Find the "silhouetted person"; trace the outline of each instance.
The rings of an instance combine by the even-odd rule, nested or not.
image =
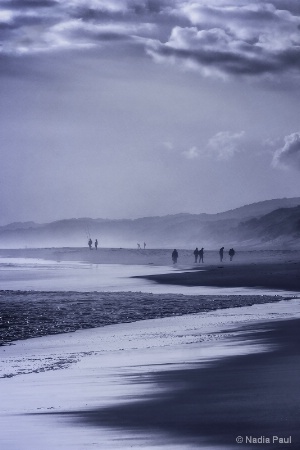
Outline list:
[[[90,250],[92,250],[92,242],[91,237],[88,242],[88,247],[89,245]]]
[[[221,247],[219,251],[220,261],[221,263],[223,261],[224,249],[224,247]]]
[[[199,262],[198,261],[198,257],[199,253],[198,248],[196,248],[193,253],[195,257],[195,263]]]
[[[232,261],[235,254],[235,251],[232,247],[229,251],[230,261]]]
[[[95,243],[95,249],[97,250],[98,245],[98,241],[96,238]]]
[[[203,256],[204,258],[204,248],[201,248],[198,253],[199,255],[199,264],[200,262],[204,263]]]
[[[178,253],[176,249],[174,249],[172,253],[172,258],[173,264],[176,264],[177,262],[178,257]]]
[[[141,249],[141,247],[139,243],[137,243],[137,248],[140,249]]]
[[[146,247],[146,243],[144,241],[144,250]]]

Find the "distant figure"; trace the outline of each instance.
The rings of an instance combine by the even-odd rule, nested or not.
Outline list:
[[[89,245],[90,250],[92,250],[92,242],[91,237],[88,242],[88,247]]]
[[[178,257],[178,253],[176,249],[174,249],[172,253],[172,258],[173,264],[176,264],[177,262]]]
[[[141,247],[139,243],[137,243],[137,248],[140,249],[141,249]]]
[[[193,253],[195,257],[195,263],[199,262],[198,261],[198,259],[199,253],[198,248],[196,248]]]
[[[219,251],[220,261],[221,263],[223,261],[224,249],[224,247],[221,247]]]
[[[235,254],[235,251],[232,247],[229,251],[230,261],[232,261]]]
[[[97,250],[98,245],[98,241],[96,238],[95,243],[95,249]]]
[[[203,256],[204,258],[204,248],[201,248],[198,253],[199,255],[199,264],[200,262],[204,263]]]
[[[144,241],[144,249],[146,249],[146,243]]]

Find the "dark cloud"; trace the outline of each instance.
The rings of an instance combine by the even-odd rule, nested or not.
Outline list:
[[[241,76],[253,78],[263,77],[268,79],[282,74],[287,77],[298,77],[300,65],[300,8],[298,0],[272,0],[268,2],[239,0],[200,0],[196,2],[188,0],[100,0],[96,2],[92,0],[7,0],[0,5],[0,29],[6,31],[1,34],[2,44],[0,52],[11,56],[51,51],[87,49],[100,45],[115,46],[122,41],[143,46],[145,52],[157,61],[167,63],[178,63],[184,67],[198,70],[206,76]]]
[[[47,8],[54,7],[58,5],[58,1],[54,0],[9,0],[4,3],[6,3],[6,7],[13,9],[19,9],[17,10],[28,8]]]
[[[151,43],[148,51],[158,61],[182,62],[187,67],[193,67],[200,70],[205,75],[237,75],[252,76],[276,74],[294,70],[298,72],[300,68],[300,47],[276,49],[268,48],[262,45],[252,44],[234,38],[222,30],[207,30],[199,32],[196,28],[192,28],[184,29],[174,28],[170,41],[166,45],[159,42]]]
[[[289,135],[284,138],[284,146],[276,151],[274,155],[273,162],[273,166],[278,167],[292,168],[300,170],[300,132],[296,132]]]
[[[15,28],[17,26],[13,23],[5,22],[1,23],[0,21],[0,30],[11,30]],[[4,39],[3,37],[2,39]]]
[[[72,37],[79,39],[83,42],[89,42],[92,40],[93,42],[100,41],[105,41],[109,42],[116,41],[128,41],[132,39],[126,32],[126,28],[122,30],[121,26],[118,30],[114,31],[113,32],[113,28],[106,31],[105,28],[102,30],[100,30],[82,26],[80,29],[75,27],[72,31],[72,27],[68,34],[68,38],[72,40]]]
[[[299,0],[273,0],[272,3],[277,9],[282,10],[287,10],[293,13],[294,14],[299,15],[300,13],[300,4]]]
[[[300,63],[300,39],[298,28],[300,21],[300,16],[287,9],[283,10],[277,9],[275,4],[271,2],[267,3],[256,2],[246,3],[242,1],[229,3],[220,1],[212,1],[209,5],[205,2],[194,3],[188,2],[182,5],[181,12],[189,18],[193,26],[185,27],[174,27],[167,42],[151,43],[150,54],[159,61],[179,62],[187,67],[198,69],[205,75],[241,75],[250,77],[278,75],[278,73],[298,75]]]

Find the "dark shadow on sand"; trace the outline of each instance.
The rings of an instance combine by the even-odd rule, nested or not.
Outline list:
[[[68,417],[73,417],[76,422],[97,426],[114,427],[119,430],[154,432],[158,431],[166,434],[166,442],[173,442],[185,444],[192,443],[200,448],[203,439],[210,445],[224,445],[230,448],[300,449],[300,385],[299,381],[300,365],[300,319],[276,322],[250,327],[243,327],[237,339],[254,343],[270,344],[267,352],[224,358],[207,367],[191,368],[157,373],[149,377],[151,382],[165,389],[164,394],[153,393],[153,397],[141,398],[139,401],[107,408],[66,413]],[[291,444],[256,444],[238,445],[235,440],[237,436],[246,436],[271,438],[275,436],[286,438],[291,437]],[[141,376],[140,382],[145,382]]]
[[[300,292],[300,262],[285,263],[231,264],[215,266],[201,266],[201,270],[188,271],[190,272],[161,274],[144,276],[135,278],[142,278],[162,284],[178,285],[183,286],[204,286],[208,287],[239,288],[237,287],[259,288]]]

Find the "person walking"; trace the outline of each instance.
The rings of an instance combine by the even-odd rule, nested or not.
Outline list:
[[[89,249],[92,250],[92,242],[91,237],[88,242]]]
[[[195,257],[195,263],[199,262],[198,261],[198,258],[199,252],[198,248],[196,248],[193,253]]]
[[[176,264],[177,262],[178,256],[178,252],[175,248],[172,253],[172,258],[173,264]]]
[[[98,241],[96,238],[95,243],[95,249],[97,250],[98,245]]]
[[[221,263],[223,261],[224,251],[224,247],[221,247],[219,251],[220,261]]]
[[[232,247],[229,251],[230,261],[232,261],[235,254],[235,251]]]
[[[201,248],[198,253],[199,253],[199,264],[200,262],[204,263],[204,248]]]

